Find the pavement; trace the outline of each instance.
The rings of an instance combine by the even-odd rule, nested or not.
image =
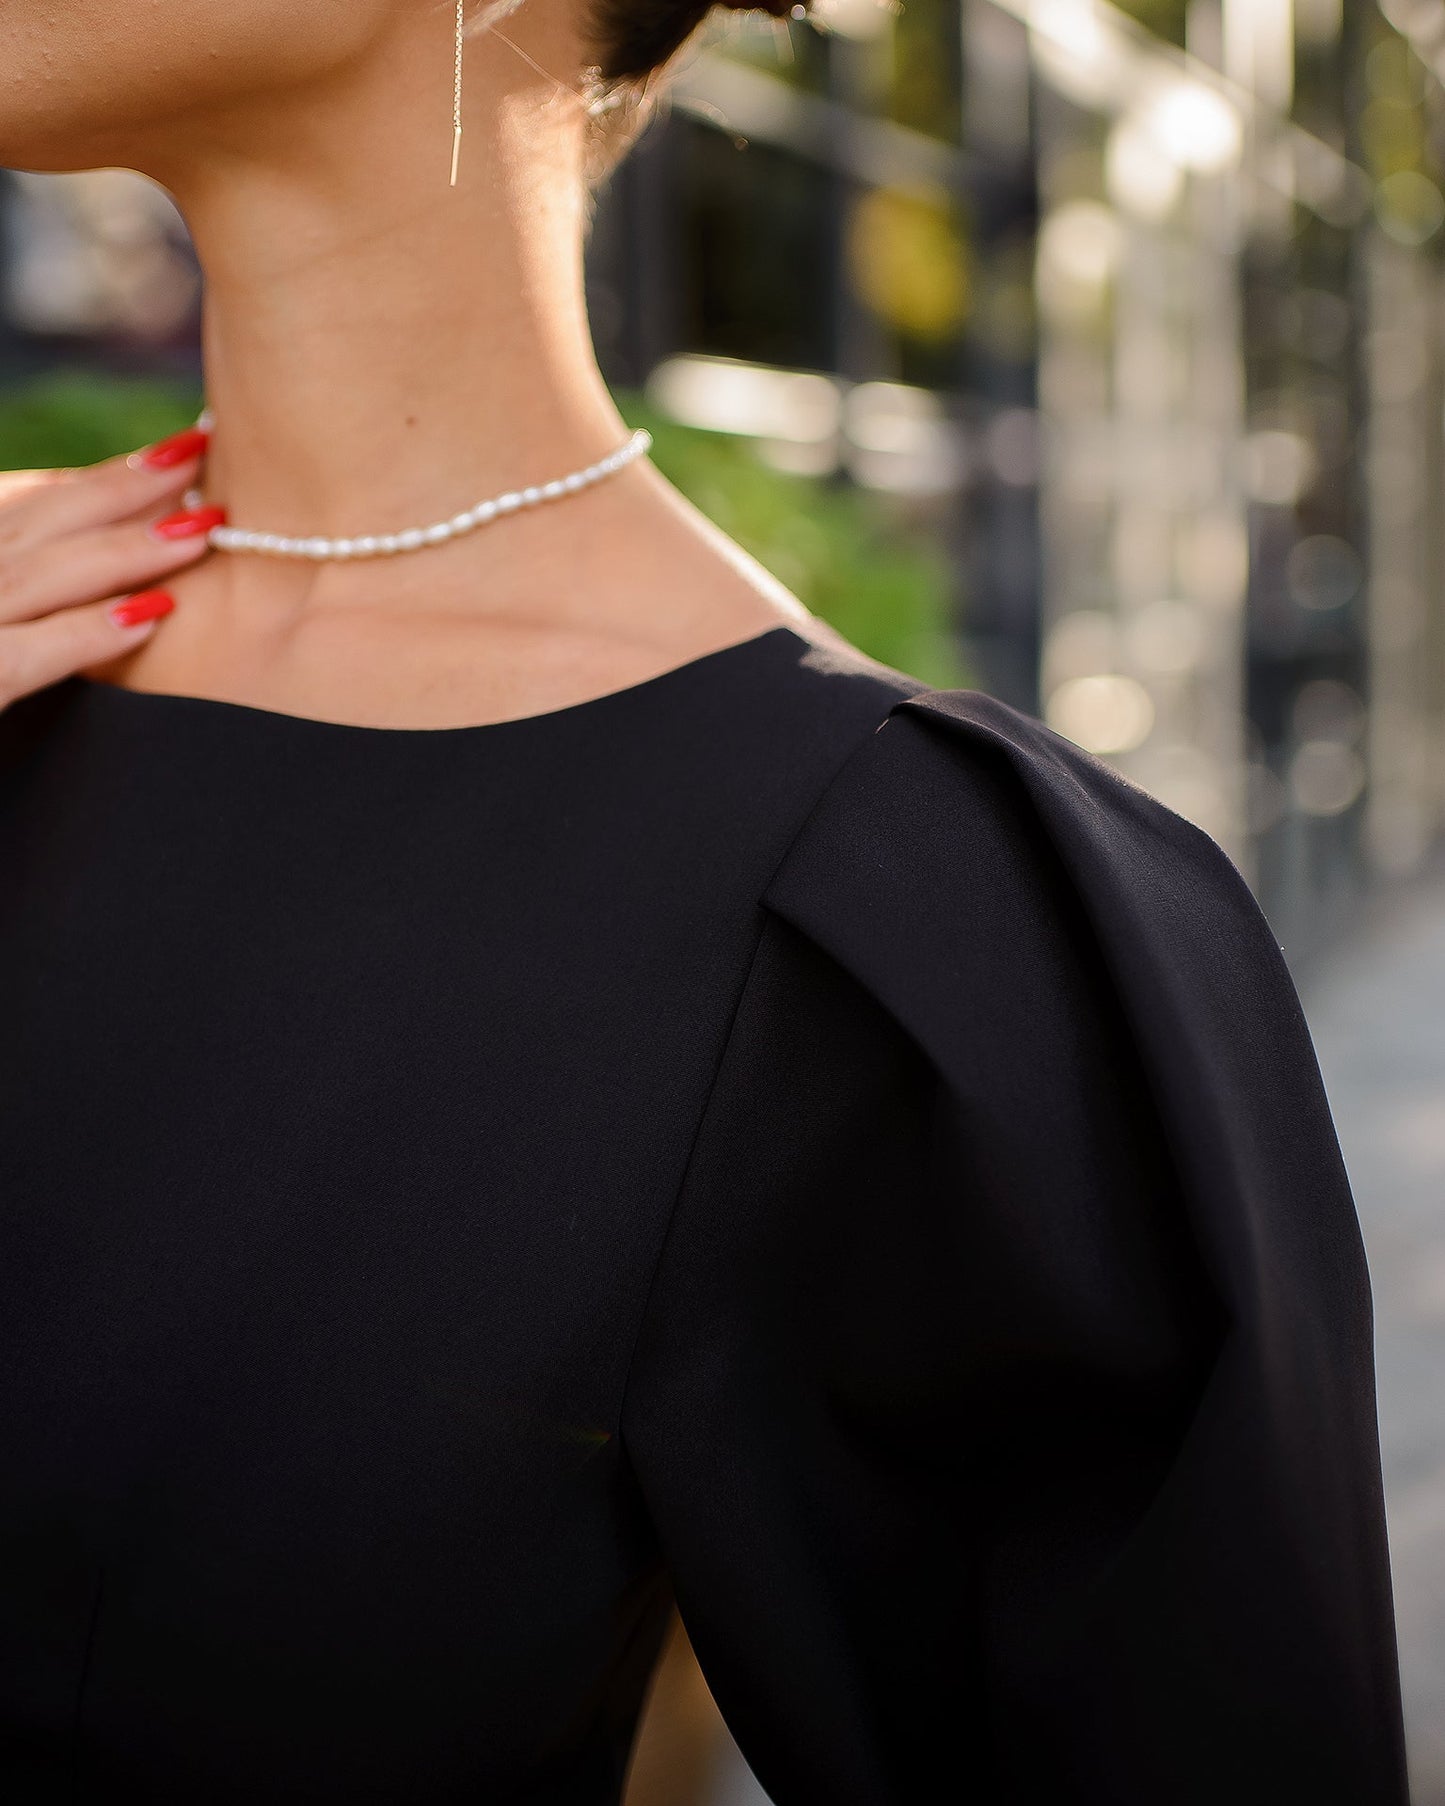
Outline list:
[[[1382,1447],[1414,1806],[1445,1806],[1445,871],[1376,904],[1358,928],[1298,981],[1359,1210],[1375,1295],[1377,1372]]]

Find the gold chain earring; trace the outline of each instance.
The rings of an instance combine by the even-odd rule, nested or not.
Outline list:
[[[462,131],[462,114],[461,110],[464,30],[464,0],[456,0],[454,101],[453,110],[453,139],[451,161],[450,185],[456,186]]]

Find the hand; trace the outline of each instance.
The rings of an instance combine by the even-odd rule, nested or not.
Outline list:
[[[197,481],[209,438],[198,426],[138,452],[79,468],[0,473],[0,708],[63,678],[119,657],[144,642],[175,603],[167,590],[151,587],[196,562],[208,551],[207,530],[226,519],[221,509],[184,510],[180,498]]]

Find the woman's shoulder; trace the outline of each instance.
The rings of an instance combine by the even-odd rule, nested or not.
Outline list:
[[[828,956],[828,969],[865,989],[925,1052],[956,1093],[997,1102],[1002,1073],[1059,1067],[1059,1084],[1086,1047],[1105,1046],[1144,1074],[1182,1167],[1204,1176],[1232,1146],[1247,1167],[1252,1143],[1269,1135],[1320,1182],[1315,1195],[1349,1199],[1307,1025],[1283,949],[1244,875],[1216,838],[1097,757],[1026,713],[975,690],[910,685],[892,697],[813,800],[760,894],[765,911]]]
[[[1036,800],[1050,792],[1060,808],[1123,814],[1143,828],[1190,843],[1194,852],[1215,859],[1224,851],[1214,839],[1114,767],[1022,709],[976,688],[936,686],[859,648],[816,617],[805,624],[781,623],[756,641],[775,640],[788,647],[787,671],[791,702],[799,715],[852,721],[863,730],[854,743],[855,757],[838,768],[835,783],[819,794],[819,807],[836,808],[864,782],[882,786],[901,784],[916,795],[914,780],[926,778],[929,766],[978,788],[1017,785]],[[929,800],[935,805],[949,800],[935,793]]]
[[[693,1643],[754,1767],[777,1799],[920,1799],[959,1741],[959,1710],[976,1714],[970,1744],[1022,1776],[1018,1799],[1266,1801],[1286,1774],[1311,1801],[1404,1801],[1371,1365],[1369,1285],[1352,1197],[1313,1051],[1279,946],[1238,869],[1212,837],[1042,722],[973,690],[938,690],[875,676],[865,723],[820,785],[761,893],[766,913],[679,1188],[631,1365],[620,1432],[669,1559]],[[826,1733],[796,1736],[800,1672],[837,1713]],[[803,1749],[841,1754],[831,1774],[807,1770]],[[779,1639],[782,1618],[824,1634]]]
[[[1251,948],[1281,951],[1245,878],[1221,842],[1115,768],[1019,708],[973,688],[935,688],[836,639],[807,643],[796,668],[828,704],[821,713],[850,715],[853,732],[838,741],[841,755],[813,794],[766,888],[765,904],[853,938],[861,949],[889,924],[953,932],[964,909],[972,919],[988,909],[1037,919],[1041,904],[1074,918],[1085,916],[1111,941],[1125,922],[1131,938],[1148,925],[1151,938],[1227,926]]]
[[[1280,941],[1242,872],[1216,838],[1113,767],[1025,712],[975,690],[910,686],[893,697],[815,798],[761,893],[785,962],[815,983],[866,993],[925,1056],[950,1121],[964,1126],[959,1181],[973,1186],[1009,1175],[1010,1206],[1054,1218],[1086,1167],[1098,1178],[1094,1195],[1141,1189],[1125,1146],[1161,1154],[1178,1183],[1178,1212],[1226,1309],[1246,1313],[1262,1288],[1293,1301],[1302,1273],[1317,1290],[1298,1307],[1312,1334],[1335,1312],[1335,1369],[1319,1390],[1367,1420],[1368,1290],[1354,1203],[1304,1011]],[[864,1010],[855,1017],[873,1037],[877,1014]]]

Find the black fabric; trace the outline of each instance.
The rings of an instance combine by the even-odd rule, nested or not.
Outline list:
[[[1370,1299],[1354,1210],[1308,1034],[1278,946],[1238,873],[1212,840],[1038,723],[970,691],[942,691],[782,627],[621,692],[548,715],[460,730],[372,730],[68,679],[0,714],[0,1797],[13,1802],[615,1802],[672,1587],[727,1720],[778,1806],[899,1806],[938,1802],[1395,1806],[1406,1798],[1372,1391]]]

